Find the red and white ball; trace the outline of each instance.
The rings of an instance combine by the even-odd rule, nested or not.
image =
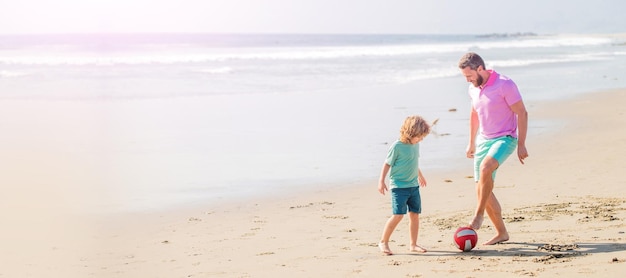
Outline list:
[[[470,251],[476,246],[478,239],[476,231],[469,227],[460,227],[455,231],[454,236],[454,242],[457,248],[464,252]]]

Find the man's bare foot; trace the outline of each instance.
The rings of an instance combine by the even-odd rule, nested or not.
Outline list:
[[[426,251],[428,250],[423,247],[419,245],[415,245],[411,246],[409,250],[411,252],[424,253],[428,252]]]
[[[499,235],[497,235],[488,241],[484,242],[483,245],[492,245],[507,241],[509,240],[509,237],[508,232],[507,234]]]
[[[393,254],[389,247],[388,243],[379,242],[378,245],[379,248],[381,252],[385,255],[391,255]]]
[[[472,221],[472,222],[469,223],[469,227],[475,230],[479,230],[481,228],[484,217],[479,215],[476,215]]]

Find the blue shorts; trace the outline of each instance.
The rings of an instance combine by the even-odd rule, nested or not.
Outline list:
[[[415,187],[403,188],[392,188],[391,190],[392,210],[394,215],[403,215],[407,213],[407,207],[408,211],[416,213],[421,213],[421,199],[419,189],[419,187]]]
[[[514,152],[517,146],[518,142],[517,138],[510,136],[497,137],[499,138],[489,139],[479,138],[478,141],[474,158],[474,178],[476,182],[479,180],[480,170],[480,165],[487,155],[497,160],[499,165],[502,165],[507,158]],[[492,175],[492,178],[495,179],[496,171],[495,170]]]

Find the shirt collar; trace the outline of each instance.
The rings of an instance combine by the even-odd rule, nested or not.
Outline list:
[[[481,89],[491,85],[495,82],[498,77],[499,74],[493,70],[491,68],[490,70],[486,70],[490,73],[490,75],[485,85],[481,86]]]

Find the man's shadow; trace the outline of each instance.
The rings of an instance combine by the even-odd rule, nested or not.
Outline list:
[[[477,256],[508,257],[529,257],[539,261],[544,260],[582,256],[593,254],[626,251],[626,243],[580,243],[560,245],[559,244],[539,243],[513,242],[497,243],[495,246],[507,246],[503,249],[495,249],[487,250],[480,247],[467,252],[461,252],[460,250],[450,249],[452,250],[431,249],[426,253],[407,253],[407,255],[432,256],[456,256],[473,257]]]

